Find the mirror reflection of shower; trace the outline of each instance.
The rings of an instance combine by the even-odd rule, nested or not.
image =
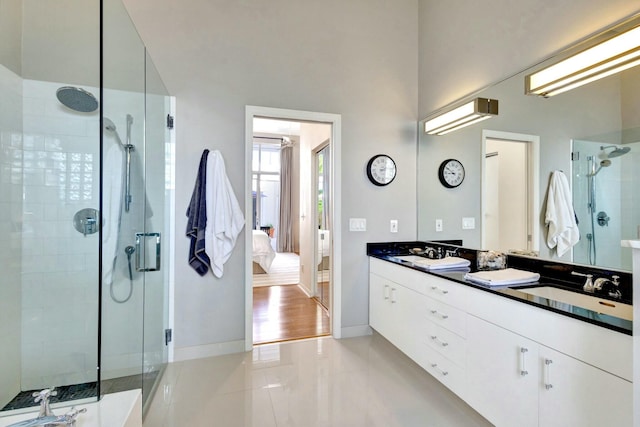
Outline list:
[[[587,201],[590,223],[590,233],[586,234],[588,245],[588,263],[596,266],[597,260],[596,223],[600,226],[604,227],[609,225],[610,218],[605,211],[597,212],[596,197],[597,192],[596,185],[596,177],[603,169],[611,166],[612,162],[610,159],[619,157],[630,152],[631,147],[619,147],[615,145],[610,145],[606,146],[600,146],[600,152],[597,156],[593,155],[587,156],[587,197]],[[610,151],[606,151],[612,148],[614,148]]]

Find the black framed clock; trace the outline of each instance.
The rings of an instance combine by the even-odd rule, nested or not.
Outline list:
[[[461,162],[455,159],[447,159],[441,163],[438,172],[438,177],[442,185],[448,188],[453,188],[457,187],[463,183],[465,176],[465,171],[463,166]]]
[[[383,154],[377,154],[371,158],[368,162],[366,169],[367,176],[374,185],[381,186],[385,186],[391,183],[395,179],[397,170],[396,169],[396,165],[394,161],[390,156]]]

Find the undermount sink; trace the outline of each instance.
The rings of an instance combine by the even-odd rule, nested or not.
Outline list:
[[[578,293],[565,290],[549,286],[542,286],[531,288],[518,288],[517,291],[527,294],[567,304],[577,307],[581,307],[593,311],[631,321],[633,320],[633,306],[619,302],[599,298],[595,296]]]

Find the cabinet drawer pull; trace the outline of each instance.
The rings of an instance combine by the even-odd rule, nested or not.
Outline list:
[[[528,375],[528,371],[526,369],[526,360],[525,355],[528,351],[528,349],[524,347],[520,347],[521,359],[521,363],[520,376],[524,376]]]
[[[397,302],[396,297],[396,288],[391,288],[391,303],[395,303]]]
[[[443,347],[447,347],[449,344],[446,342],[439,340],[437,336],[433,335],[434,336],[430,336],[431,340],[432,340],[437,343]]]
[[[385,300],[388,300],[389,298],[389,285],[385,285],[383,291],[383,296]]]
[[[446,371],[444,371],[438,368],[438,365],[434,363],[435,364],[431,364],[431,367],[437,370],[441,375],[446,376],[448,375],[448,372]]]
[[[447,290],[441,289],[436,286],[431,286],[431,288],[432,290],[441,292],[443,294],[448,294],[449,291]]]
[[[550,365],[554,362],[550,359],[546,359],[544,360],[545,368],[545,380],[544,385],[546,390],[549,390],[553,388],[553,386],[550,381]]]
[[[445,314],[438,313],[438,311],[436,310],[430,310],[431,314],[433,314],[435,316],[439,317],[444,320],[448,318],[449,316]]]

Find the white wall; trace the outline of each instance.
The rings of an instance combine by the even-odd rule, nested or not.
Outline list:
[[[343,328],[368,325],[368,265],[364,245],[369,241],[414,239],[416,234],[415,155],[417,109],[418,23],[416,0],[388,1],[297,1],[291,0],[230,2],[202,0],[184,2],[145,0],[125,2],[169,90],[178,100],[176,179],[176,250],[175,347],[188,347],[231,342],[233,349],[244,348],[244,240],[242,236],[225,268],[224,278],[200,277],[186,264],[188,241],[184,236],[186,207],[192,191],[199,157],[204,148],[220,149],[225,158],[229,177],[239,200],[244,200],[244,114],[246,105],[252,105],[340,114],[342,118],[343,159],[347,159],[342,170],[342,222],[348,224],[348,217],[368,217],[368,231],[363,233],[343,232],[342,259],[343,283]],[[390,187],[378,188],[368,183],[364,170],[367,160],[377,152],[385,152],[395,158],[399,175]],[[389,219],[399,219],[399,234],[389,233]]]
[[[605,3],[599,0],[570,0],[566,1],[546,0],[489,0],[480,2],[459,1],[419,0],[420,32],[420,93],[419,115],[421,119],[438,109],[464,96],[516,73],[544,59],[580,39],[639,10],[638,2],[624,0],[612,0]]]

